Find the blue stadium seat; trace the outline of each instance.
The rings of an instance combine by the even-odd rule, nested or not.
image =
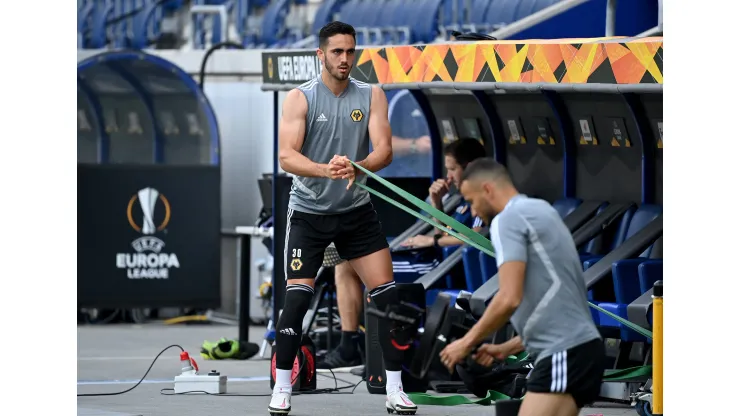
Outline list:
[[[320,29],[327,24],[335,20],[334,17],[342,8],[346,2],[346,0],[323,0],[319,6],[314,16],[314,19],[311,28],[311,35],[318,36]]]
[[[452,16],[451,23],[461,25],[464,23],[469,22],[471,17],[470,14],[471,10],[468,10],[468,7],[473,8],[472,4],[473,0],[452,0],[451,3],[453,3]]]
[[[442,6],[442,0],[420,0],[416,5],[415,14],[409,14],[407,19],[410,19],[409,24],[412,28],[412,43],[432,43],[439,33],[439,12]]]
[[[484,275],[480,272],[482,271],[480,259],[480,255],[488,256],[476,248],[468,246],[463,249],[462,259],[467,289],[469,291],[474,291],[484,283]]]
[[[626,238],[630,237],[639,231],[650,222],[662,214],[662,206],[658,205],[644,204],[636,211],[630,224],[630,228],[627,233]],[[652,245],[639,255],[641,257],[650,257],[653,246]]]
[[[399,45],[411,43],[411,30],[405,18],[411,11],[415,3],[402,0],[390,0],[385,9],[383,15],[382,20],[385,26],[381,28],[383,35],[383,44],[394,44]]]
[[[638,267],[647,260],[640,258],[638,259],[628,259],[619,261],[612,264],[612,272],[615,296],[616,302],[598,302],[600,307],[627,320],[627,306],[641,295],[640,284],[638,274]],[[620,328],[620,336],[623,341],[643,342],[647,340],[644,337],[626,327],[607,315],[601,314],[599,320],[601,326],[609,327]]]
[[[587,243],[581,251],[581,259],[584,263],[584,270],[589,267],[603,257],[607,253],[617,248],[627,237],[632,218],[635,212],[635,208],[631,206],[622,216],[611,241],[604,241],[604,236],[598,236]],[[600,213],[603,208],[600,208],[596,213]],[[645,225],[641,223],[640,228]],[[636,228],[635,232],[640,230]]]
[[[564,198],[554,202],[552,205],[563,219],[576,209],[582,202],[582,200],[578,198]]]
[[[263,16],[261,30],[261,34],[259,40],[261,44],[268,48],[272,47],[280,41],[280,36],[284,29],[284,25],[290,6],[290,0],[274,0],[267,8]]]
[[[651,289],[658,280],[663,280],[663,259],[655,259],[653,260],[648,260],[642,263],[638,268],[638,273],[641,293],[644,293]],[[653,320],[652,313],[648,313],[648,322],[652,327]],[[652,340],[648,340],[649,343],[652,343]]]
[[[497,3],[497,0],[472,0],[471,11],[467,14],[470,18],[470,22],[462,26],[462,30],[467,32],[480,33],[489,32],[491,25],[486,21],[488,9]]]
[[[365,26],[360,28],[360,29],[367,34],[364,35],[366,44],[374,45],[378,45],[382,44],[383,37],[382,28],[385,22],[383,20],[385,9],[392,3],[388,0],[377,0],[369,12],[365,22]]]
[[[112,19],[114,15],[114,7],[113,3],[96,3],[91,18],[91,23],[87,29],[88,36],[86,44],[88,48],[93,49],[103,48],[107,46],[108,40],[107,21]]]
[[[485,253],[479,252],[479,262],[482,275],[482,282],[484,283],[497,273],[498,271],[496,259],[492,257]]]
[[[448,274],[445,278],[446,288],[444,289],[430,289],[426,291],[427,304],[433,303],[436,298],[438,293],[442,292],[448,294],[452,298],[451,303],[454,307],[454,303],[461,289],[453,288],[452,280],[452,276]],[[442,248],[443,259],[445,259],[459,248],[459,246],[450,246]],[[468,283],[466,290],[472,293],[473,290],[471,290]],[[466,281],[468,278],[466,273],[466,275]]]
[[[663,279],[663,259],[652,259],[641,263],[638,267],[638,275],[641,294],[651,290],[656,282]]]
[[[92,29],[95,12],[95,3],[89,0],[82,4],[78,11],[77,29],[78,33],[78,48],[83,49],[89,47],[90,34],[88,32]]]
[[[657,205],[645,204],[641,206],[630,215],[625,214],[609,250],[614,250],[626,240],[638,232],[650,222],[659,216],[662,211],[662,207]],[[587,262],[590,265],[594,264],[604,256],[604,254],[587,254],[588,258],[584,262],[584,268]],[[650,246],[642,253],[637,257],[648,258],[653,246]]]
[[[445,259],[459,248],[459,246],[448,246],[442,248],[443,255],[443,259]]]
[[[366,45],[371,43],[373,38],[371,35],[371,28],[375,26],[375,22],[381,14],[386,3],[384,0],[364,0],[353,13],[354,19],[352,24],[355,28],[357,33],[357,45]],[[379,35],[374,37],[379,39]]]
[[[514,20],[515,21],[522,19],[540,11],[544,9],[561,0],[521,0],[520,4],[517,10],[516,16]]]
[[[450,246],[442,248],[442,260],[446,260],[445,259],[459,248],[459,246]],[[452,275],[448,274],[445,278],[448,289],[449,288],[453,287],[452,280]]]
[[[600,321],[599,317],[601,316],[600,312],[596,310],[593,308],[589,307],[592,317],[594,322],[597,326],[600,325]],[[594,291],[590,290],[587,293],[587,298],[591,303],[595,303],[594,299],[593,298],[593,292]]]
[[[165,2],[164,2],[162,6],[163,6],[164,10],[171,11],[176,11],[183,7],[185,0],[169,0]]]
[[[242,45],[246,47],[250,44],[250,37],[251,33],[249,33],[248,20],[250,10],[253,6],[249,1],[243,0],[238,0],[235,6],[234,21],[236,31],[240,36],[242,41]]]
[[[130,42],[130,46],[135,49],[141,49],[149,47],[152,42],[156,41],[160,34],[160,27],[162,16],[162,4],[156,1],[149,1],[144,6],[134,17],[132,25],[132,32],[133,36]],[[219,19],[214,19],[214,34],[213,43],[221,42],[220,35],[221,32]]]
[[[535,9],[537,5],[538,0],[520,0],[518,5],[516,9],[516,14],[513,21],[516,21],[526,17],[535,12]]]
[[[407,14],[401,18],[402,25],[409,27],[411,36],[408,43],[413,44],[419,42],[424,20],[431,24],[432,18],[426,18],[432,14],[428,6],[429,0],[418,0],[414,2],[409,2],[409,4],[406,8]]]
[[[486,21],[493,26],[491,28],[495,30],[514,22],[517,14],[517,9],[520,0],[498,0],[489,6],[486,16]]]
[[[662,259],[658,259],[663,253],[656,252],[652,249],[659,243],[657,241],[637,258],[617,261],[612,264],[612,273],[614,284],[614,291],[622,293],[625,299],[633,299],[626,303],[630,303],[635,299],[650,289],[654,283],[662,278]],[[643,266],[647,263],[647,267]],[[626,311],[626,305],[624,307]]]
[[[231,4],[236,11],[230,12],[233,16],[235,28],[241,39],[241,44],[246,48],[255,48],[259,42],[259,29],[250,25],[249,17],[257,10],[269,5],[269,0],[214,0],[221,3],[235,1],[235,4]],[[202,19],[198,23],[202,25]],[[329,0],[322,1],[322,7],[324,2]],[[296,4],[300,1],[298,0]]]
[[[109,25],[110,43],[113,48],[125,48],[128,43],[128,32],[127,30],[130,25],[131,19],[123,19]],[[129,12],[133,12],[135,8],[132,2],[121,0],[116,0],[112,2],[113,6],[113,13],[112,18],[117,19]]]
[[[620,260],[612,264],[612,275],[616,302],[594,302],[604,309],[627,320],[627,306],[644,292],[640,281],[639,272],[640,266],[648,260],[654,245],[650,245],[638,258]],[[638,208],[632,216],[623,241],[638,232],[663,211],[661,206],[647,204]],[[603,314],[599,314],[598,322],[602,326],[619,328],[621,339],[625,341],[646,342],[644,337],[629,329],[612,318]],[[604,256],[595,256],[584,262],[584,270],[590,267]]]
[[[354,22],[356,13],[355,13],[358,8],[362,6],[361,1],[359,0],[350,0],[344,3],[340,9],[339,14],[340,20],[351,25]]]
[[[340,13],[342,21],[351,25],[354,27],[361,23],[367,8],[371,3],[370,1],[356,0],[351,0],[345,4]]]
[[[459,27],[464,21],[464,10],[462,6],[465,0],[443,0],[439,12],[440,16],[439,23],[442,32],[445,32],[448,27],[454,26]]]

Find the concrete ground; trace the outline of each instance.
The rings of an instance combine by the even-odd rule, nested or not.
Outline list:
[[[267,415],[267,405],[269,401],[269,360],[257,357],[244,361],[206,361],[199,358],[198,350],[204,340],[214,341],[222,337],[233,338],[237,336],[237,327],[220,325],[186,325],[167,326],[160,323],[152,323],[144,325],[78,326],[78,376],[77,388],[78,394],[101,393],[114,393],[129,389],[142,377],[156,355],[168,345],[179,344],[195,357],[202,373],[214,369],[228,376],[228,394],[265,395],[261,397],[246,397],[194,395],[166,396],[160,390],[173,387],[173,377],[180,373],[179,350],[174,348],[167,351],[157,360],[144,382],[134,389],[124,394],[94,397],[78,397],[78,416],[198,416]],[[364,384],[360,384],[352,394],[326,394],[297,396],[293,398],[291,416],[337,416],[386,415],[383,395],[369,395]],[[421,406],[417,415],[495,416],[493,406],[463,405],[453,407]],[[584,409],[580,415],[620,416],[637,414],[634,409],[612,404]],[[339,385],[356,384],[361,378],[348,374],[338,374]],[[253,327],[250,332],[250,341],[260,343],[264,332],[264,327]],[[319,376],[319,388],[334,388],[333,377]]]

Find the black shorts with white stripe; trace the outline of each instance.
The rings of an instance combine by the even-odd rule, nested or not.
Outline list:
[[[318,271],[329,260],[330,264],[336,262],[336,258],[332,259],[333,249],[327,253],[328,246],[333,242],[335,247],[337,257],[342,260],[351,260],[363,257],[389,247],[381,226],[377,213],[370,202],[357,208],[343,213],[322,215],[312,214],[289,210],[287,216],[287,223],[285,239],[284,258],[285,277],[287,280],[296,279],[315,278]]]
[[[529,374],[527,382],[527,391],[535,393],[566,393],[572,395],[579,409],[592,403],[599,398],[604,369],[605,349],[603,339],[596,339],[540,359]]]

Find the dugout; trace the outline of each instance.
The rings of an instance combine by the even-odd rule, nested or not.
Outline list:
[[[430,181],[443,176],[443,144],[462,137],[480,137],[490,155],[510,169],[515,183],[521,192],[553,202],[566,199],[578,204],[582,201],[608,201],[613,203],[662,204],[662,38],[600,40],[575,40],[566,42],[536,41],[439,44],[372,48],[358,50],[352,76],[362,81],[379,85],[385,90],[407,89],[416,100],[429,128],[433,162],[429,176],[421,178],[385,178],[423,199]],[[277,150],[278,92],[289,90],[317,75],[321,69],[314,50],[269,52],[262,53],[263,89],[275,93],[275,146]],[[275,312],[282,306],[284,217],[275,216],[274,260]],[[275,181],[275,212],[286,211],[290,178]],[[395,219],[384,212],[384,202],[374,200],[384,224]],[[369,186],[383,191],[368,180]],[[273,170],[278,172],[277,159]]]
[[[221,179],[219,151],[220,143],[216,116],[207,98],[193,78],[171,62],[141,51],[112,51],[98,54],[77,63],[78,118],[78,307],[113,308],[217,308],[221,305],[220,280]]]

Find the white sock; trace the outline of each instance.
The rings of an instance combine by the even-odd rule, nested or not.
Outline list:
[[[276,378],[274,387],[274,391],[283,390],[283,391],[288,390],[292,392],[292,370],[286,370],[276,369]]]
[[[386,383],[387,387],[394,386],[402,386],[401,371],[392,371],[386,370]]]

